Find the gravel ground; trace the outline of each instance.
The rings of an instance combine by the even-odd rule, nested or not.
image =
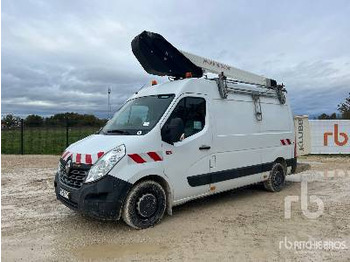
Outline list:
[[[70,210],[58,202],[55,198],[53,187],[54,174],[58,160],[58,156],[41,156],[29,155],[25,156],[3,155],[1,164],[2,172],[1,180],[2,188],[1,224],[2,230],[2,261],[74,261],[78,260],[89,261],[122,260],[145,261],[181,260],[190,261],[208,260],[235,261],[350,261],[350,157],[339,157],[311,156],[300,159],[311,164],[311,169],[289,177],[286,187],[281,193],[268,193],[258,186],[253,186],[200,199],[175,208],[172,216],[167,216],[156,227],[143,230],[133,230],[121,222],[102,222],[82,216]],[[307,218],[303,213],[299,202],[292,205],[292,219],[284,219],[284,199],[288,196],[300,196],[301,189],[300,176],[309,178],[308,187],[308,196],[315,195],[321,199],[324,204],[324,213],[316,219]],[[326,248],[318,249],[301,249],[289,247],[288,241],[337,241],[346,245],[347,249]],[[317,206],[310,205],[310,211],[317,211]]]

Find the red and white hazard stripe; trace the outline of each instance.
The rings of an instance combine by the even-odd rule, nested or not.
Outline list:
[[[140,153],[128,154],[130,162],[133,163],[141,164],[149,162],[154,162],[163,161],[162,153],[160,152],[151,151],[151,152],[144,153]]]
[[[291,140],[289,139],[281,139],[280,141],[283,146],[290,145],[292,144]]]
[[[73,163],[82,164],[90,164],[90,165],[94,163],[101,157],[105,154],[103,153],[105,152],[101,151],[95,154],[86,154],[74,153],[67,151],[65,151],[62,155],[61,159],[62,158],[65,162],[66,161],[70,158],[71,158]]]
[[[69,155],[70,157],[72,153],[68,151],[64,151],[61,157],[65,162],[69,157]]]

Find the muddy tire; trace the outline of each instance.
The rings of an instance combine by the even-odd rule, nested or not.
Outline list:
[[[264,185],[265,189],[271,192],[278,192],[282,190],[285,185],[286,169],[286,168],[283,164],[279,163],[274,163],[272,168],[270,172],[269,178],[265,181],[264,180]]]
[[[123,210],[122,217],[126,224],[134,228],[138,229],[142,229],[147,228],[153,226],[161,220],[164,214],[166,207],[166,194],[164,190],[161,185],[156,182],[148,180],[149,181],[143,181],[137,184],[130,190],[124,204]]]

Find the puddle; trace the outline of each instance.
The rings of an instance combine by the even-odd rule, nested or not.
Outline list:
[[[89,261],[94,260],[103,260],[114,259],[129,256],[160,253],[166,251],[166,248],[161,246],[149,244],[137,243],[135,244],[124,245],[114,244],[97,244],[88,246],[80,247],[82,248],[73,249],[72,252],[79,260]]]

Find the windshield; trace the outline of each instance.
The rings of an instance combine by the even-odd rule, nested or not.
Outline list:
[[[170,104],[174,97],[174,94],[167,94],[165,95],[158,95],[143,97],[138,98],[130,100],[119,109],[112,118],[100,132],[104,134],[123,135],[143,135],[147,133],[155,126]]]

